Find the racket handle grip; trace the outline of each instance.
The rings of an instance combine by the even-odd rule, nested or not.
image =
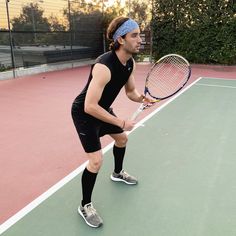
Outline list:
[[[139,115],[144,109],[145,105],[144,107],[144,104],[141,104],[139,108],[135,111],[131,118],[132,121],[136,120]]]

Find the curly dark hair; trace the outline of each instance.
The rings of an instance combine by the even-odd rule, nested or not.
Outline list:
[[[118,17],[113,19],[109,25],[107,29],[107,39],[112,42],[110,43],[109,47],[110,50],[115,50],[119,49],[120,45],[118,41],[114,42],[113,37],[114,34],[119,27],[130,18],[127,17],[120,16]],[[122,36],[124,38],[125,36],[126,35]]]

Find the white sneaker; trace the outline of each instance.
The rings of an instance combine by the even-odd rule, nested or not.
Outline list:
[[[126,172],[123,170],[118,174],[114,172],[112,173],[110,177],[111,179],[112,180],[116,182],[123,182],[130,185],[134,185],[138,183],[138,182],[137,178],[134,177],[130,175]]]
[[[100,227],[103,223],[103,221],[96,211],[97,210],[93,207],[92,202],[91,202],[87,204],[83,206],[85,207],[80,206],[78,207],[78,211],[79,213],[83,218],[88,225],[92,227]]]

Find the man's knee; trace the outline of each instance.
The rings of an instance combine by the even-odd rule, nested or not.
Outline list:
[[[102,155],[101,154],[97,155],[93,155],[89,154],[89,158],[88,169],[93,172],[96,173],[99,171],[102,165],[103,161]]]
[[[122,147],[126,146],[126,145],[128,141],[128,137],[126,133],[123,133],[123,134],[119,136],[120,137],[116,139],[115,142],[117,146]]]

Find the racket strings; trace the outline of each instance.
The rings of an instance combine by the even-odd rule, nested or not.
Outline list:
[[[159,62],[155,65],[150,73],[146,82],[146,85],[151,96],[161,98],[168,96],[174,93],[184,85],[188,78],[189,74],[189,67],[187,63],[183,60],[174,56],[170,57],[168,57]]]
[[[159,73],[160,75],[160,85],[161,85],[167,89],[171,91],[176,89],[176,87],[178,87],[182,86],[182,82],[186,80],[181,79],[184,78],[186,78],[187,74],[183,71],[181,67],[178,68],[178,70],[176,70],[176,65],[170,64],[165,69],[164,73],[161,73],[158,71],[156,76],[158,76]]]
[[[176,89],[181,87],[183,83],[182,82],[177,80],[173,81],[174,80],[170,79],[170,76],[176,78],[184,76],[178,72],[172,72],[172,70],[169,70],[169,72],[164,74],[157,73],[158,75],[158,81],[156,78],[154,73],[152,78],[151,76],[149,79],[148,87],[152,94],[157,94],[161,97],[163,97],[175,92]]]
[[[158,91],[158,95],[161,91],[162,94],[169,94],[175,87],[171,80],[169,78],[168,74],[170,74],[174,76],[176,76],[172,74],[170,69],[165,75],[162,74],[158,72],[157,71],[158,79],[157,81],[156,77],[157,76],[153,73],[152,77],[149,78],[149,82],[148,86],[151,91],[156,94]],[[155,92],[153,91],[155,88]],[[167,74],[167,78],[166,76]]]

